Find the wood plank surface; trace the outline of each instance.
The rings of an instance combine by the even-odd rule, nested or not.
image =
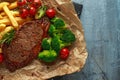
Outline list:
[[[85,33],[85,37],[87,45],[87,49],[89,54],[86,64],[82,71],[69,75],[64,76],[60,77],[57,77],[50,80],[120,80],[120,42],[120,0],[73,0],[73,1],[78,3],[83,4],[83,11],[81,17],[81,19]]]

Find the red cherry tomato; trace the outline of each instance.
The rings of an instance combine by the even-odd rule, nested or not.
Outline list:
[[[66,60],[67,59],[69,55],[69,51],[68,48],[64,48],[60,50],[60,58]]]
[[[0,63],[4,62],[3,61],[3,56],[0,52]]]
[[[53,9],[49,9],[46,11],[46,15],[50,18],[51,18],[55,17],[56,13],[57,12]]]
[[[41,1],[39,0],[33,0],[32,6],[36,8],[40,7],[41,5]]]
[[[26,18],[27,17],[29,13],[27,9],[22,9],[20,12],[21,19],[22,18]]]
[[[36,8],[34,7],[30,7],[30,8],[29,12],[30,16],[34,16],[36,13]]]
[[[27,3],[26,0],[18,0],[17,3],[18,6],[22,6],[26,4]]]

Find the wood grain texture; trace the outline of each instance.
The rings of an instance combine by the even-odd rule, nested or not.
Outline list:
[[[72,0],[75,2],[83,4],[83,11],[81,17],[81,19],[85,33],[85,37],[87,44],[87,48],[89,55],[85,66],[83,70],[77,73],[72,74],[61,77],[57,77],[51,80],[120,80],[120,44],[119,46],[120,42],[120,0],[82,0]]]

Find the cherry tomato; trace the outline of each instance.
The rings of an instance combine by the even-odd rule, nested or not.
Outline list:
[[[3,61],[3,56],[0,52],[0,63],[4,62]]]
[[[69,51],[68,48],[64,48],[60,50],[60,58],[66,60],[67,59],[69,55]]]
[[[30,16],[34,16],[36,13],[36,8],[34,7],[30,7],[30,8],[29,12]]]
[[[55,17],[56,13],[57,12],[53,9],[49,9],[46,11],[46,15],[50,18],[51,18]]]
[[[26,18],[27,17],[29,13],[27,9],[22,9],[20,12],[21,19],[22,18]]]
[[[41,1],[39,0],[33,0],[32,6],[36,8],[40,7],[41,5]]]
[[[26,4],[27,3],[26,0],[18,0],[17,3],[18,6],[22,6]]]

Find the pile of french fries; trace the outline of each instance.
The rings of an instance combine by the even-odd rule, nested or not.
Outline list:
[[[29,19],[31,18],[23,19],[21,18],[18,10],[13,10],[18,7],[17,5],[17,1],[12,3],[6,2],[1,2],[0,5],[0,39],[2,39],[3,35],[8,32],[12,29],[19,29],[19,25],[23,24],[23,22],[31,20]],[[1,50],[0,48],[0,52],[1,54]]]

